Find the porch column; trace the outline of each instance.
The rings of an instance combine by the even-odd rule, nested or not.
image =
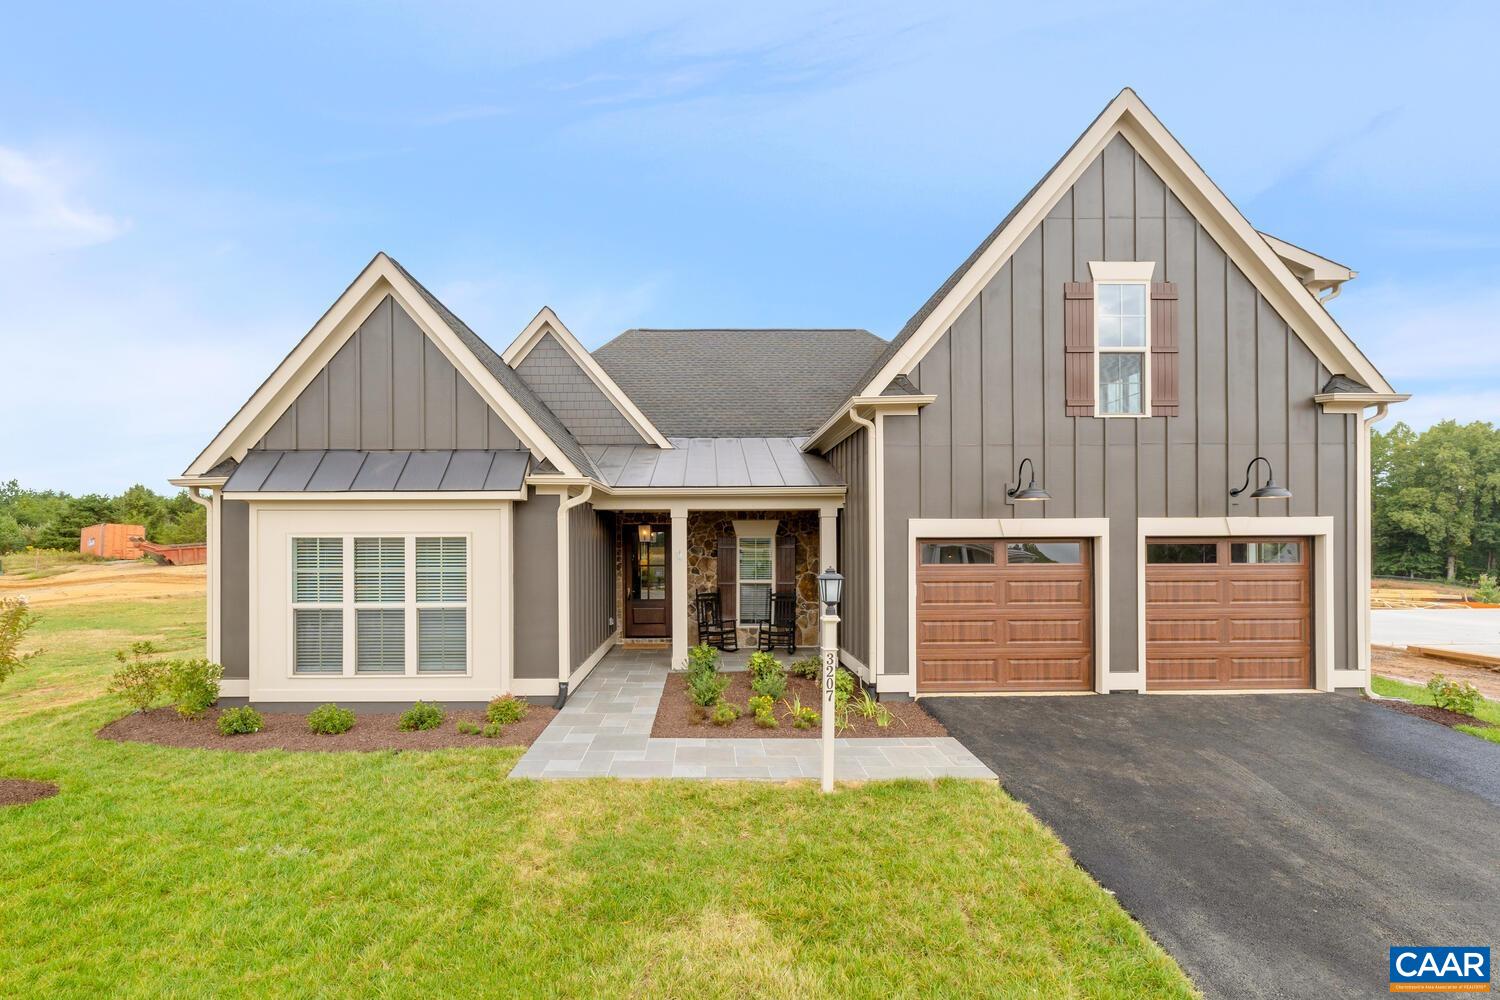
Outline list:
[[[689,588],[687,554],[688,538],[688,513],[686,508],[673,507],[670,512],[671,566],[671,658],[669,667],[679,668],[686,661],[688,646],[689,614]]]
[[[817,569],[819,573],[829,568],[838,569],[837,562],[837,510],[825,508],[820,512],[820,555]]]

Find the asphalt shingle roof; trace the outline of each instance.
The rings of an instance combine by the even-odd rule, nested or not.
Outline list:
[[[821,424],[837,403],[851,395],[860,376],[888,347],[884,340],[861,329],[716,329],[684,330],[630,329],[593,352],[593,356],[665,436],[691,438],[786,437],[809,434]]]

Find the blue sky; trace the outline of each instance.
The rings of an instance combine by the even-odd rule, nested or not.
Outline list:
[[[397,257],[498,348],[546,303],[591,347],[629,326],[861,326],[890,337],[1121,87],[1133,86],[1255,225],[1359,270],[1332,311],[1398,388],[1418,395],[1395,414],[1420,427],[1441,418],[1500,419],[1500,225],[1494,5],[1432,4],[1283,5],[1133,4],[1002,5],[647,2],[599,5],[530,5],[523,15],[486,3],[12,5],[0,75],[0,316],[0,477],[38,487],[114,491],[139,480],[164,490],[379,248]]]

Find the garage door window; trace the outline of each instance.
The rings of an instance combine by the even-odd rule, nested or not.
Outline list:
[[[1231,547],[1231,562],[1237,564],[1295,564],[1301,561],[1301,543],[1290,541],[1288,542],[1267,542],[1233,543]]]
[[[924,543],[921,548],[921,560],[924,565],[989,565],[995,562],[994,546],[986,543],[970,542],[947,542],[943,543]]]
[[[1152,564],[1216,564],[1218,560],[1218,543],[1195,543],[1151,543],[1147,545],[1147,563]]]
[[[1078,564],[1082,562],[1081,547],[1080,542],[1014,542],[1006,544],[1007,563],[1011,565],[1046,564]]]

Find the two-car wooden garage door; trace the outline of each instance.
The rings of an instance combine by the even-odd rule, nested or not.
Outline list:
[[[928,539],[917,542],[916,647],[918,693],[971,692],[1083,691],[1094,688],[1093,570],[1090,543],[1084,540]],[[1145,566],[1146,688],[1151,691],[1306,688],[1311,683],[1311,554],[1307,538],[1215,539],[1148,539]]]

